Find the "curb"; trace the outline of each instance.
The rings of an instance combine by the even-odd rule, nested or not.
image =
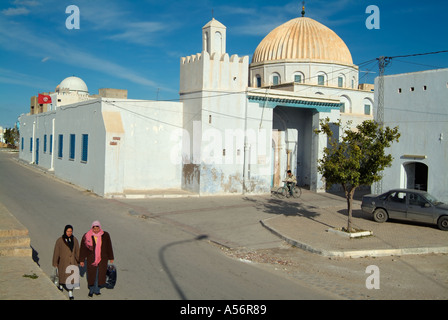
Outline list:
[[[201,196],[197,195],[191,195],[171,194],[150,195],[140,194],[133,195],[131,194],[124,194],[122,195],[112,195],[108,197],[104,197],[106,198],[113,199],[160,199],[167,198],[165,199],[180,198],[198,198]]]
[[[437,254],[448,254],[448,247],[433,247],[411,248],[382,249],[359,250],[341,251],[330,251],[317,248],[310,245],[287,237],[283,235],[278,231],[268,225],[265,221],[270,220],[268,219],[264,221],[260,220],[261,225],[274,234],[292,246],[326,257],[358,258],[369,257],[399,256],[404,255],[409,255],[428,254],[432,253]]]

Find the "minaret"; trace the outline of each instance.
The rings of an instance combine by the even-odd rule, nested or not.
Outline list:
[[[226,53],[226,27],[218,21],[213,18],[213,19],[202,28],[203,50],[208,52],[210,56],[214,53],[216,53],[219,55]]]

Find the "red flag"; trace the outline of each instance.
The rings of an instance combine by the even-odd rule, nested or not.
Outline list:
[[[38,103],[41,104],[47,104],[52,103],[51,97],[48,95],[38,94]]]

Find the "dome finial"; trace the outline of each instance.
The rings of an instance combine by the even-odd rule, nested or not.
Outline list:
[[[305,1],[302,1],[302,12],[301,13],[303,18],[305,15]]]

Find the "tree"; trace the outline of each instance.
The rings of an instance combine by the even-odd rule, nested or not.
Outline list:
[[[19,139],[19,133],[17,129],[18,128],[8,128],[5,130],[4,137],[5,141],[8,145],[12,146],[16,146],[16,144]]]
[[[390,154],[386,154],[385,149],[390,147],[394,141],[398,142],[400,135],[398,131],[398,126],[392,129],[388,127],[383,129],[374,120],[366,120],[353,129],[346,127],[342,129],[342,135],[340,139],[334,138],[332,129],[335,125],[339,129],[342,125],[341,120],[332,124],[328,118],[320,120],[320,130],[315,130],[316,134],[326,134],[328,138],[328,147],[324,148],[324,157],[318,161],[318,170],[323,176],[326,182],[326,189],[330,188],[333,184],[341,184],[343,188],[347,202],[348,216],[347,232],[352,232],[351,222],[352,220],[352,205],[354,192],[360,185],[370,185],[377,181],[381,180],[381,173],[386,167],[390,167],[392,162],[393,158]]]

